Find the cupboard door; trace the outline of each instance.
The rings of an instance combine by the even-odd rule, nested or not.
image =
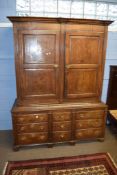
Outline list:
[[[43,100],[43,102],[48,102],[46,101],[52,99],[57,101],[59,97],[59,80],[60,82],[59,75],[59,29],[58,31],[40,30],[21,30],[19,33],[19,47],[20,65],[22,68],[20,69],[21,73],[20,78],[20,84],[19,86],[21,90],[21,96],[23,99],[34,100]]]
[[[102,68],[101,64],[103,64],[102,61],[102,53],[103,35],[102,33],[86,32],[66,32],[66,49],[65,54],[66,58],[65,63],[65,94],[64,94],[66,98],[71,98],[75,99],[85,97],[97,97],[101,94],[102,76],[101,77],[102,72]]]

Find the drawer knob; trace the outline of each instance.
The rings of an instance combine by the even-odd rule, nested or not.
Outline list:
[[[60,127],[63,129],[64,127],[63,123]]]
[[[54,64],[54,68],[58,68],[59,66],[56,64]]]
[[[64,135],[60,135],[61,140],[63,137],[64,139]]]
[[[82,124],[79,124],[79,127],[82,127]]]
[[[40,117],[37,115],[34,117],[37,119]]]
[[[26,138],[24,135],[22,138],[21,136],[21,139],[22,141],[27,139]]]
[[[59,117],[62,119],[65,117],[62,115]]]
[[[40,129],[43,130],[45,128],[42,126],[40,126]]]
[[[79,138],[80,137],[83,135],[80,131],[78,134]]]

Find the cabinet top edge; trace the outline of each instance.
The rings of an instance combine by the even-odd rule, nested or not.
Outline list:
[[[16,22],[37,22],[52,23],[70,23],[81,24],[85,24],[98,25],[102,25],[107,26],[113,22],[113,21],[108,20],[104,20],[90,19],[80,19],[76,18],[78,19],[74,18],[54,18],[50,17],[52,18],[48,17],[31,17],[27,16],[29,17],[15,16],[10,16],[6,17],[13,23]]]

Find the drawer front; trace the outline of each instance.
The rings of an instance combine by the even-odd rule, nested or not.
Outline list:
[[[44,113],[40,114],[34,114],[20,115],[14,116],[16,121],[16,122],[20,124],[21,122],[21,124],[24,123],[31,123],[34,122],[32,123],[36,122],[34,123],[38,122],[36,123],[41,122],[47,122],[48,120],[48,115]]]
[[[100,118],[104,117],[104,111],[100,110],[99,111],[98,110],[94,111],[84,111],[86,112],[82,111],[76,113],[76,118],[77,120],[82,119],[87,119]]]
[[[71,122],[54,122],[53,125],[53,131],[70,131],[71,129]]]
[[[104,125],[104,120],[100,119],[90,119],[92,120],[88,119],[90,120],[77,120],[76,123],[76,129],[80,129],[91,128],[95,128],[100,127]]]
[[[46,123],[41,124],[33,123],[31,124],[27,124],[17,125],[17,129],[18,133],[23,133],[36,132],[47,132],[48,130],[48,124]]]
[[[17,135],[17,142],[20,146],[21,143],[23,145],[27,144],[31,144],[46,143],[48,140],[48,133],[46,132],[42,133],[34,133],[20,134]]]
[[[71,119],[71,113],[69,112],[54,112],[53,115],[53,121],[70,121]]]
[[[71,133],[69,132],[54,132],[53,135],[53,141],[57,142],[61,142],[64,141],[62,142],[67,141],[71,140]]]
[[[76,139],[86,139],[95,138],[104,137],[104,135],[103,128],[98,128],[100,129],[89,129],[77,130],[76,133]]]

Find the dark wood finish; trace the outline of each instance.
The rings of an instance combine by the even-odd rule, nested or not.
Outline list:
[[[99,86],[101,85],[100,80],[101,72],[100,70],[102,66],[102,50],[103,36],[102,32],[101,34],[97,32],[82,32],[78,31],[80,32],[67,32],[66,35],[66,84],[66,98],[71,98],[88,97],[92,97],[96,96],[99,97],[100,92],[100,88]]]
[[[108,109],[112,109],[110,110],[115,109],[117,109],[117,66],[110,66],[110,70],[109,81],[108,87],[107,100]]]
[[[109,111],[108,111],[108,119],[110,123],[109,122],[110,126],[110,127],[114,134],[117,134],[117,119],[110,111],[115,110],[117,110],[117,65],[111,65],[110,68],[109,82],[108,85],[107,102]]]
[[[104,138],[105,124],[105,119],[107,106],[100,102],[102,87],[103,75],[107,35],[107,26],[113,21],[107,21],[84,19],[49,18],[37,17],[8,17],[13,23],[14,30],[15,52],[16,77],[17,85],[17,98],[12,109],[12,115],[14,139],[14,150],[18,150],[22,146],[37,145],[44,144],[51,148],[55,143],[68,142],[73,145],[77,141],[81,140],[98,139],[102,140]]]

